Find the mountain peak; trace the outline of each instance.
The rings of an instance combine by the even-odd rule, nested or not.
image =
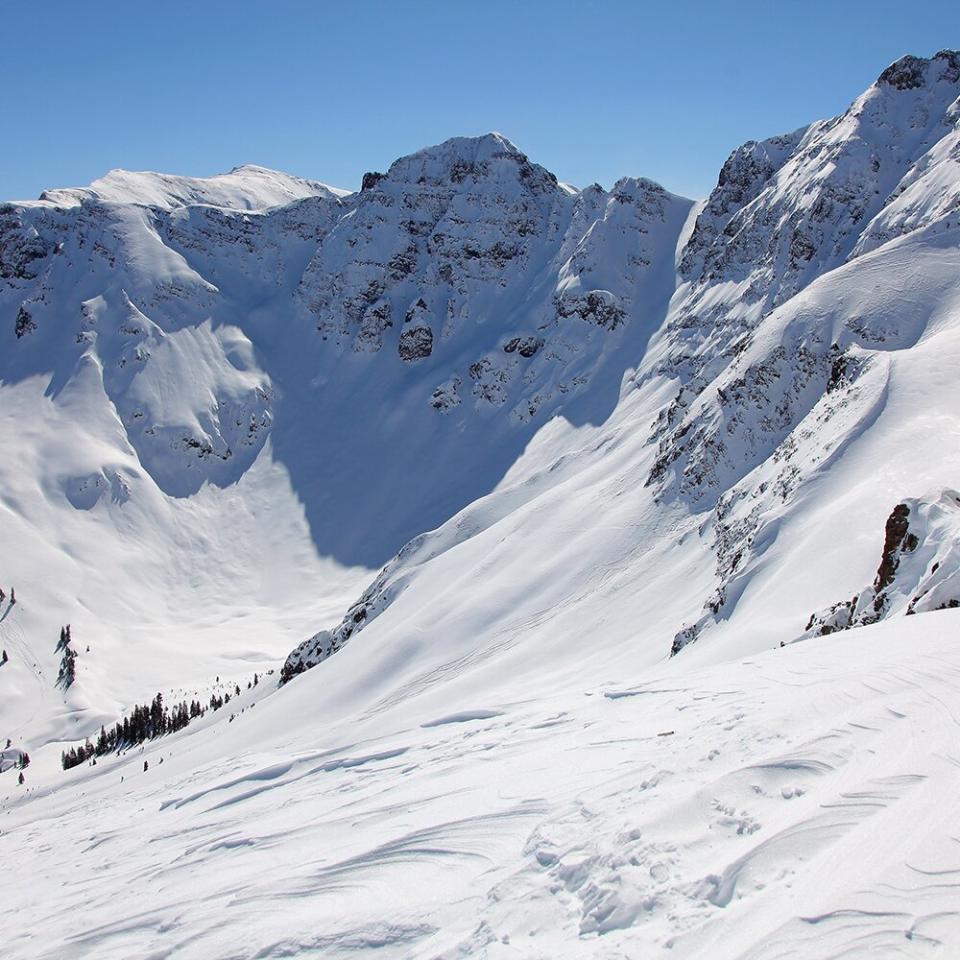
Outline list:
[[[878,78],[877,85],[887,85],[899,90],[917,89],[941,81],[954,84],[960,81],[960,52],[944,49],[930,58],[907,55],[901,57],[884,70]]]
[[[484,159],[502,154],[517,156],[525,156],[519,148],[505,136],[496,131],[492,131],[484,134],[473,136],[458,136],[449,138],[437,145],[425,148],[412,155],[414,156],[439,152],[445,154],[455,155],[477,159]]]
[[[335,199],[347,195],[350,191],[330,187],[325,184],[255,165],[247,164],[233,168],[227,173],[204,178],[145,171],[137,171],[115,168],[86,187],[48,190],[39,199],[70,207],[89,199],[167,209],[193,205],[203,205],[245,210],[265,209],[313,196]]]
[[[364,189],[370,189],[383,181],[408,184],[458,185],[469,179],[474,181],[485,180],[503,181],[519,179],[536,192],[545,192],[557,188],[557,177],[542,167],[533,163],[516,145],[500,133],[490,132],[482,135],[470,137],[455,137],[400,158],[393,163],[386,174],[369,173],[364,176]]]

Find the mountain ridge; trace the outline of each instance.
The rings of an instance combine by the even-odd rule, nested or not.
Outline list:
[[[208,179],[124,172],[0,210],[0,733],[0,808],[10,868],[0,878],[10,957],[293,956],[412,958],[672,955],[741,958],[936,955],[960,940],[952,877],[956,875],[960,566],[957,421],[960,393],[960,56],[898,59],[842,115],[733,150],[708,198],[694,203],[642,177],[572,189],[499,134],[449,140],[367,174],[353,194],[251,165]]]
[[[957,55],[945,50],[931,58],[898,59],[842,116],[733,150],[710,197],[697,205],[644,178],[623,177],[609,190],[565,186],[500,133],[455,138],[400,158],[353,193],[249,164],[206,180],[116,170],[88,187],[46,192],[43,199],[0,208],[0,295],[3,384],[22,391],[39,376],[47,402],[79,395],[106,458],[53,481],[54,494],[113,533],[143,500],[177,516],[194,513],[198,497],[218,516],[248,475],[273,472],[290,503],[290,522],[310,529],[303,549],[356,591],[329,601],[340,609],[287,659],[285,678],[339,648],[449,553],[567,484],[577,485],[578,462],[600,471],[596,450],[625,450],[621,476],[604,482],[627,497],[626,476],[638,485],[635,523],[657,542],[669,525],[698,530],[697,601],[677,598],[673,632],[659,646],[674,653],[732,618],[746,588],[771,560],[777,532],[826,467],[883,413],[890,373],[887,354],[920,343],[937,324],[919,308],[909,318],[885,277],[871,295],[877,304],[895,304],[902,322],[829,310],[846,275],[897,261],[896,244],[905,242],[943,304],[953,296],[937,250],[954,228]],[[650,561],[625,550],[613,562],[643,581]],[[173,555],[195,556],[186,538]]]

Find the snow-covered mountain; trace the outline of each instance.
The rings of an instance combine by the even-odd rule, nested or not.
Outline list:
[[[694,203],[641,178],[579,189],[560,182],[499,134],[449,140],[365,176],[356,194],[250,165],[207,180],[116,170],[91,185],[0,206],[0,552],[1,731],[12,740],[0,767],[31,757],[22,788],[9,769],[0,775],[12,851],[24,858],[42,819],[58,818],[57,843],[34,859],[49,888],[70,888],[69,866],[105,905],[133,876],[154,868],[164,891],[145,913],[131,906],[91,932],[45,907],[11,947],[22,956],[133,956],[159,949],[191,956],[343,955],[380,949],[384,956],[617,956],[678,945],[685,956],[836,956],[860,941],[891,957],[960,942],[960,922],[935,883],[909,887],[904,864],[928,878],[956,875],[960,858],[940,854],[948,813],[908,850],[885,846],[871,888],[851,869],[826,891],[814,881],[824,863],[870,845],[874,807],[894,832],[950,784],[949,754],[957,667],[946,640],[960,604],[957,504],[960,331],[960,53],[898,60],[840,117],[734,150],[707,200]],[[180,731],[64,772],[59,756],[160,692],[168,703],[233,696]],[[935,692],[916,692],[908,679],[914,655],[943,661]],[[887,716],[907,718],[912,754],[895,762],[888,745]],[[193,867],[161,868],[133,842],[145,808],[161,859]],[[81,840],[129,864],[93,881]],[[237,926],[218,927],[196,903],[230,905]],[[28,909],[21,890],[3,885],[3,909]],[[745,914],[737,938],[723,940],[723,916]],[[871,740],[882,760],[846,765]],[[312,835],[314,791],[324,798]]]
[[[615,405],[622,371],[663,319],[674,284],[674,251],[691,204],[646,181],[622,180],[610,191],[564,187],[499,135],[454,140],[399,161],[384,175],[369,175],[359,195],[247,166],[208,181],[115,171],[86,190],[49,191],[40,201],[7,205],[2,211],[0,311],[12,319],[1,332],[0,370],[10,413],[10,489],[43,478],[50,495],[18,498],[10,525],[21,524],[26,570],[10,569],[6,578],[37,583],[29,634],[53,636],[69,621],[77,638],[97,637],[90,656],[80,660],[76,709],[89,706],[92,729],[131,695],[130,676],[117,673],[133,628],[146,663],[137,694],[234,672],[238,636],[218,622],[222,611],[260,610],[240,617],[247,674],[277,660],[320,618],[334,623],[378,567],[407,542],[493,490],[538,430],[561,410],[579,421],[601,422]],[[209,608],[212,659],[163,655],[184,628],[168,611],[190,616]],[[82,568],[70,596],[62,596],[64,560]],[[30,658],[47,677],[57,673],[42,644]],[[43,533],[39,511],[56,518],[60,543]],[[277,609],[302,635],[276,630]],[[88,588],[91,565],[104,574],[104,584]],[[128,551],[130,580],[123,574],[116,550]]]

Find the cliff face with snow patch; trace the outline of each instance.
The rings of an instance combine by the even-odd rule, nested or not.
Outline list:
[[[947,50],[928,60],[907,57],[893,66],[840,117],[761,143],[748,143],[732,153],[678,253],[676,293],[633,381],[637,389],[670,382],[675,394],[657,409],[649,435],[654,458],[644,482],[664,508],[676,503],[700,517],[700,533],[712,546],[716,563],[714,585],[704,598],[702,613],[679,625],[670,650],[677,653],[712,624],[728,620],[785,520],[813,483],[877,417],[886,403],[891,353],[909,349],[938,330],[956,310],[955,258],[960,180],[960,56]],[[337,629],[306,642],[287,662],[288,674],[337,650],[385,602],[389,567]]]
[[[890,617],[960,607],[960,496],[952,489],[921,498],[912,498],[896,506],[886,521],[879,565],[873,582],[848,600],[843,600],[811,615],[805,636],[822,636],[838,631],[871,624]]]
[[[698,544],[653,630],[652,649],[677,653],[711,627],[727,623],[776,558],[778,537],[819,482],[885,414],[899,355],[918,357],[930,338],[951,325],[956,296],[960,59],[946,53],[898,61],[840,117],[733,151],[708,199],[697,206],[642,178],[580,189],[561,183],[499,134],[449,140],[367,175],[356,194],[251,166],[208,180],[115,171],[85,189],[50,190],[39,200],[0,207],[0,379],[12,389],[43,380],[45,396],[63,405],[81,383],[105,445],[97,461],[54,478],[51,496],[123,529],[122,507],[159,493],[173,512],[199,501],[236,511],[257,468],[280,467],[310,533],[310,549],[341,569],[360,570],[371,585],[289,656],[287,678],[328,657],[402,600],[429,617],[428,583],[453,577],[452,556],[493,547],[491,530],[511,524],[514,550],[498,569],[512,569],[515,582],[590,583],[653,582],[667,566],[671,543]],[[558,565],[590,514],[636,532],[629,544],[616,534]],[[518,622],[540,622],[532,588],[517,604]],[[485,584],[492,559],[471,574]],[[257,550],[242,538],[230,549]]]
[[[651,323],[651,311],[663,310],[672,287],[673,250],[690,204],[646,180],[622,180],[608,193],[596,187],[579,193],[531,162],[505,138],[455,139],[396,162],[385,175],[370,176],[359,194],[345,195],[321,184],[249,167],[207,181],[116,171],[86,189],[49,191],[37,202],[6,205],[0,215],[0,308],[7,317],[1,375],[11,383],[54,362],[67,378],[75,365],[95,363],[130,441],[153,480],[173,496],[194,493],[205,480],[222,485],[236,480],[261,450],[273,420],[273,367],[285,364],[285,351],[310,357],[315,375],[331,381],[343,354],[368,356],[361,375],[374,382],[382,368],[410,366],[402,381],[415,387],[415,403],[442,416],[464,405],[456,429],[463,429],[465,411],[541,423],[586,386],[601,361],[618,346],[627,324]]]

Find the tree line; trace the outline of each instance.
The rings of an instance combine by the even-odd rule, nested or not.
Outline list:
[[[191,720],[204,715],[207,709],[218,709],[226,700],[213,694],[208,707],[203,707],[198,700],[180,702],[171,708],[164,703],[162,694],[158,692],[154,699],[148,704],[138,704],[109,730],[103,726],[94,744],[89,739],[82,745],[62,752],[62,767],[66,770],[96,756],[103,756],[179,730],[188,725]]]
[[[186,727],[194,719],[204,716],[208,709],[218,710],[232,699],[229,692],[222,695],[212,694],[206,707],[197,700],[182,701],[171,708],[164,703],[162,693],[158,692],[150,703],[137,705],[108,731],[103,725],[95,743],[87,739],[83,745],[61,752],[62,769],[67,770],[97,756],[102,756],[128,748]],[[247,689],[257,686],[260,677],[255,673],[252,682],[247,684]],[[234,696],[240,696],[241,690],[238,684],[234,689]]]

